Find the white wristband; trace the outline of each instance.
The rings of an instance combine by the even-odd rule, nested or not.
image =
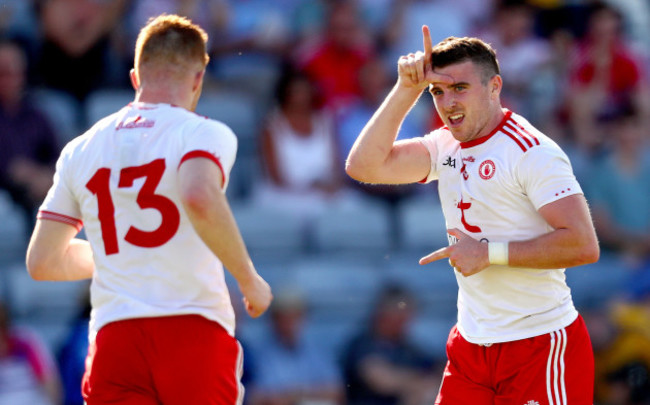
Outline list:
[[[490,264],[499,265],[508,265],[509,253],[509,246],[508,242],[488,242],[488,255]]]

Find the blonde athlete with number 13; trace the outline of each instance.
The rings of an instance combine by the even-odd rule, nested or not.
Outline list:
[[[565,268],[595,262],[599,256],[599,248],[587,204],[567,157],[555,143],[519,115],[502,107],[500,101],[502,83],[495,51],[478,38],[448,38],[432,47],[428,26],[423,26],[424,50],[399,58],[397,83],[360,134],[349,155],[346,170],[350,176],[362,182],[395,184],[438,181],[439,196],[451,244],[420,259],[422,265],[446,258],[455,270],[459,287],[457,325],[451,330],[447,344],[448,360],[436,405],[592,405],[594,364],[590,339],[583,320],[574,307],[564,274]],[[426,87],[431,94],[437,111],[446,126],[420,138],[395,141],[401,123]]]
[[[69,143],[63,150],[57,164],[54,183],[40,209],[27,254],[28,271],[36,280],[75,280],[91,278],[91,300],[90,343],[82,392],[87,405],[104,404],[212,404],[233,405],[242,403],[243,389],[240,382],[242,359],[241,347],[234,337],[235,318],[224,276],[223,265],[235,277],[250,315],[258,318],[268,307],[272,298],[268,284],[256,273],[224,195],[238,142],[228,126],[193,113],[200,96],[208,57],[206,50],[207,35],[201,28],[180,16],[164,15],[151,20],[138,34],[131,80],[136,93],[134,102],[95,124],[87,132]],[[89,242],[73,238],[83,225]]]

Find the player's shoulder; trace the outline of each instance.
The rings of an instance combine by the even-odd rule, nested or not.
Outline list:
[[[520,156],[544,154],[553,154],[562,153],[561,149],[557,143],[530,123],[527,119],[520,115],[510,111],[506,116],[500,131],[505,144],[509,146],[509,150]]]
[[[86,149],[89,143],[96,139],[109,128],[113,128],[119,117],[122,110],[120,110],[103,118],[96,122],[84,132],[67,143],[62,150],[62,154],[73,154],[77,150],[82,149]]]
[[[185,110],[188,118],[188,125],[190,122],[193,129],[189,135],[202,137],[207,136],[214,136],[232,138],[236,141],[236,136],[233,130],[228,125],[221,121],[213,119],[209,117],[203,116],[193,112]]]
[[[442,126],[424,135],[421,139],[425,142],[430,142],[435,144],[439,149],[443,149],[446,147],[455,147],[458,143],[453,136],[451,132],[447,126]]]

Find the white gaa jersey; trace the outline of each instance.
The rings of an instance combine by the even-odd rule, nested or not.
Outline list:
[[[85,231],[93,250],[95,269],[91,285],[92,310],[90,323],[91,337],[107,323],[123,319],[188,314],[199,314],[222,325],[230,334],[234,335],[235,319],[226,284],[222,265],[195,232],[182,206],[177,185],[179,165],[186,160],[197,157],[210,159],[221,167],[226,185],[236,155],[237,139],[231,130],[224,124],[167,104],[132,103],[98,122],[84,134],[73,140],[65,146],[57,163],[53,185],[39,210],[38,218],[67,223]]]
[[[461,143],[454,139],[450,131],[445,127],[432,132],[420,139],[431,155],[431,169],[425,183],[438,179],[438,189],[447,229],[458,228],[476,240],[498,242],[528,240],[553,230],[538,212],[542,206],[567,196],[583,192],[574,176],[568,158],[556,143],[540,132],[522,117],[507,110],[504,119],[491,134],[472,141]],[[544,270],[493,265],[468,278],[455,273],[459,287],[458,302],[458,328],[463,337],[470,342],[483,344],[510,341],[532,337],[563,328],[575,320],[578,315],[572,301],[570,290],[565,281],[564,269]]]

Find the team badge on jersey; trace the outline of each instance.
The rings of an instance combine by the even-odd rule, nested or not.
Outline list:
[[[496,170],[495,163],[491,160],[485,160],[480,164],[479,169],[479,174],[482,179],[487,180],[493,177]]]

